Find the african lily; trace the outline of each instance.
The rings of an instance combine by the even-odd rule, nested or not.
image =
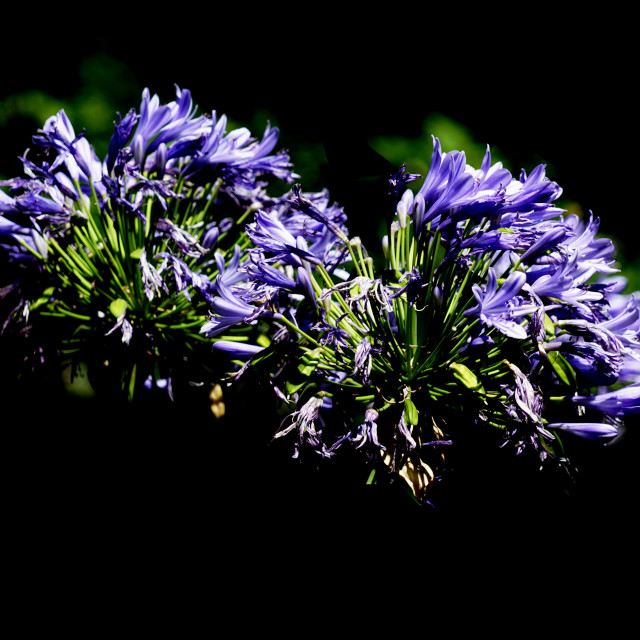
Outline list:
[[[430,169],[421,186],[412,185],[419,177],[402,170],[390,178],[390,193],[395,196],[395,214],[382,241],[384,261],[376,263],[358,238],[348,234],[340,208],[321,206],[295,186],[284,207],[264,208],[248,226],[252,263],[270,268],[246,269],[233,288],[234,304],[225,308],[222,293],[202,331],[225,350],[230,349],[223,333],[236,323],[269,322],[272,328],[260,345],[231,353],[241,367],[234,375],[241,376],[248,366],[268,376],[282,404],[283,421],[274,438],[292,439],[292,454],[302,460],[335,458],[349,450],[370,464],[370,481],[385,475],[403,480],[419,501],[428,501],[433,484],[447,473],[447,461],[470,429],[501,435],[502,444],[519,455],[530,454],[541,464],[571,468],[562,440],[577,437],[609,441],[617,435],[624,415],[637,412],[638,396],[634,363],[640,360],[637,299],[621,294],[613,243],[597,236],[597,219],[581,220],[556,205],[562,189],[546,176],[544,165],[516,178],[499,163],[493,164],[489,149],[479,170],[468,165],[463,152],[444,152],[435,137]],[[295,232],[314,226],[313,235]]]
[[[5,306],[4,333],[32,337],[38,352],[30,367],[40,366],[42,360],[89,364],[89,374],[107,373],[126,397],[157,382],[170,391],[177,384],[200,383],[211,375],[210,346],[200,331],[215,291],[215,280],[239,259],[238,245],[247,242],[242,221],[272,199],[267,190],[274,182],[291,183],[295,177],[287,152],[273,153],[279,132],[268,124],[262,140],[252,137],[246,127],[228,131],[226,116],[198,115],[189,91],[176,88],[176,99],[164,104],[145,88],[139,108],[117,118],[106,158],[98,158],[84,132],[77,132],[64,111],[51,116],[33,138],[33,147],[23,155],[24,176],[5,181],[0,192],[0,246],[16,277],[3,288]]]

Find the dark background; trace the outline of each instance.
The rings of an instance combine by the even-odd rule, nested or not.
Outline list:
[[[181,18],[158,11],[153,23],[115,14],[103,15],[102,26],[61,24],[56,29],[37,27],[21,16],[14,21],[15,39],[0,42],[5,68],[0,98],[35,90],[77,104],[78,97],[95,88],[105,91],[118,111],[138,105],[142,87],[172,100],[174,84],[190,89],[201,110],[225,113],[238,122],[249,122],[262,111],[272,115],[287,146],[305,143],[319,150],[323,184],[344,204],[359,203],[355,225],[368,225],[366,201],[374,202],[388,165],[367,143],[373,135],[420,136],[426,114],[443,113],[470,128],[478,141],[499,147],[517,170],[542,160],[570,198],[602,218],[602,231],[615,237],[621,251],[630,264],[639,254],[637,240],[637,53],[622,20],[592,15],[588,21],[559,23],[554,11],[518,17],[495,7],[476,16],[452,16],[428,7],[417,17],[409,7],[388,7],[378,15],[360,12],[348,22],[340,12],[241,11],[196,9]],[[277,539],[280,548],[295,549],[304,565],[323,555],[319,538],[348,557],[358,539],[368,550],[389,547],[388,530],[429,540],[462,532],[468,546],[489,538],[507,542],[533,531],[567,551],[568,541],[581,536],[610,550],[625,533],[636,511],[638,435],[633,431],[614,449],[578,448],[578,462],[583,463],[582,486],[569,504],[541,481],[522,478],[502,454],[484,460],[467,451],[471,466],[452,490],[452,506],[445,506],[443,516],[419,509],[394,492],[371,492],[347,483],[341,475],[322,481],[289,465],[276,472],[270,464],[283,462],[278,452],[263,456],[259,405],[244,410],[241,436],[228,418],[204,436],[190,416],[159,410],[125,417],[113,408],[71,404],[42,389],[20,398],[19,419],[4,419],[2,429],[26,433],[4,449],[19,519],[29,514],[29,536],[39,527],[65,532],[72,521],[78,545],[100,533],[125,548],[165,544],[169,536],[206,545],[216,531],[231,545],[247,538],[255,555]],[[20,170],[13,159],[24,150],[39,122],[18,114],[6,119],[0,131],[0,174],[9,175]],[[181,424],[185,435],[177,437],[157,425],[162,414]],[[621,554],[626,558],[638,543],[628,539]],[[358,537],[365,529],[373,538]]]

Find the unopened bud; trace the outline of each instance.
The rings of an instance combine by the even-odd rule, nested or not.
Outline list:
[[[167,159],[167,147],[165,143],[161,143],[158,147],[156,151],[156,170],[157,178],[160,179],[163,177],[165,172]]]
[[[389,259],[390,252],[389,247],[389,239],[388,235],[385,235],[382,239],[381,244],[382,242],[382,249],[385,259]]]
[[[330,291],[326,290],[322,292],[321,299],[323,307],[326,313],[329,315],[332,304],[332,295]]]

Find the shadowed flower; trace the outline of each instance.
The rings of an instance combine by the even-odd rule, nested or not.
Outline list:
[[[593,440],[604,439],[610,439],[618,435],[618,428],[614,425],[606,423],[580,422],[574,423],[555,423],[548,425],[549,429],[569,432],[584,438]]]

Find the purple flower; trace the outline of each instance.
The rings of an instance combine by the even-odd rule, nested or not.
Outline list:
[[[277,218],[290,234],[295,238],[301,237],[305,241],[308,251],[319,261],[326,265],[334,260],[340,261],[341,257],[338,240],[339,236],[344,240],[346,216],[342,208],[336,204],[330,202],[327,190],[302,194],[295,186],[291,192],[271,203],[265,211]]]
[[[458,221],[479,216],[497,217],[506,213],[534,211],[538,216],[550,207],[550,203],[560,195],[561,191],[557,185],[546,178],[543,166],[538,166],[529,177],[522,173],[520,181],[513,179],[511,173],[504,168],[500,162],[492,165],[490,150],[486,152],[481,167],[477,170],[467,164],[464,152],[455,151],[444,153],[438,139],[434,137],[431,164],[423,184],[418,192],[425,204],[425,211],[422,217],[422,225],[433,220],[433,225],[442,228]]]
[[[569,423],[564,422],[562,423],[552,423],[547,425],[547,429],[565,431],[584,438],[593,440],[600,439],[609,439],[618,435],[618,428],[614,425],[606,423],[584,422]]]
[[[140,113],[130,144],[136,164],[141,170],[152,171],[157,170],[159,157],[164,162],[167,158],[166,153],[173,160],[184,155],[185,145],[189,150],[206,134],[210,127],[210,120],[204,116],[195,117],[196,108],[193,104],[190,92],[176,87],[176,100],[162,105],[157,95],[152,96],[147,88],[143,90]],[[121,141],[125,130],[125,126],[116,130],[115,136]],[[126,131],[131,129],[132,113],[126,123]],[[170,147],[177,142],[182,144],[175,149]],[[158,159],[155,152],[162,149]],[[117,147],[117,142],[113,141],[113,148]],[[175,153],[179,148],[180,154]]]
[[[188,266],[186,262],[180,258],[167,252],[159,252],[156,257],[164,259],[157,273],[162,273],[165,269],[170,268],[178,291],[182,293],[189,301],[191,299],[188,288],[190,286],[207,298],[211,287],[210,281],[207,275],[194,270]]]
[[[199,257],[207,252],[205,248],[201,246],[193,236],[176,224],[167,218],[159,218],[157,222],[156,229],[160,232],[166,234],[178,247],[184,255],[192,257]]]
[[[114,125],[114,132],[111,138],[105,164],[107,171],[111,171],[114,167],[115,162],[118,155],[126,145],[130,138],[139,118],[137,112],[131,108],[123,120],[121,114],[117,113],[117,121]]]
[[[238,244],[234,244],[233,253],[229,259],[225,263],[225,256],[222,251],[216,251],[215,256],[215,260],[218,273],[212,287],[212,291],[216,291],[216,287],[221,284],[227,287],[243,282],[247,278],[247,274],[245,270],[240,268],[243,254]]]
[[[275,255],[273,259],[278,259],[284,263],[302,267],[302,259],[314,263],[320,262],[309,250],[305,240],[302,236],[294,237],[274,213],[258,211],[255,218],[255,222],[247,225],[246,230],[248,236],[256,246]]]
[[[241,360],[249,359],[258,353],[264,350],[264,347],[259,346],[237,341],[225,340],[217,340],[213,342],[213,348],[224,352],[233,358]]]
[[[372,345],[368,339],[364,338],[358,345],[355,352],[355,365],[353,375],[360,375],[362,379],[363,383],[367,384],[369,380],[369,376],[371,372],[372,364],[372,359],[371,355],[372,349]]]
[[[139,263],[146,295],[149,301],[153,300],[155,296],[160,294],[161,291],[168,295],[168,290],[162,276],[156,268],[147,261],[146,250],[142,250],[140,256]]]
[[[527,334],[524,328],[516,321],[518,317],[532,313],[537,309],[535,304],[520,304],[521,300],[516,300],[516,296],[520,293],[527,277],[523,272],[517,271],[510,274],[499,289],[495,272],[493,268],[489,268],[486,286],[482,289],[479,285],[473,284],[472,289],[478,305],[464,312],[464,316],[478,316],[485,325],[493,326],[506,335],[518,339],[525,339]]]
[[[117,319],[116,324],[104,335],[109,335],[118,329],[120,329],[122,333],[122,343],[129,344],[131,339],[133,335],[133,327],[129,321],[126,317],[126,313],[122,313]]]
[[[422,274],[418,268],[414,268],[411,272],[408,272],[402,275],[399,280],[399,284],[406,281],[406,284],[395,290],[388,296],[392,299],[406,293],[408,302],[410,305],[414,304],[420,292],[428,286],[424,281]]]
[[[253,252],[249,254],[249,261],[244,267],[245,272],[250,275],[253,280],[260,282],[276,289],[282,289],[290,291],[294,291],[297,287],[297,283],[282,270],[275,267],[266,262],[262,253]]]
[[[318,207],[311,199],[303,194],[297,185],[292,191],[293,197],[292,204],[294,209],[299,211],[317,222],[327,227],[336,237],[344,242],[348,242],[348,238],[338,222],[336,222],[331,215],[327,215],[327,212]]]
[[[615,416],[634,415],[640,413],[640,383],[635,383],[615,390],[591,396],[575,395],[571,399],[574,403],[583,406],[599,411],[605,414]]]
[[[312,396],[300,409],[292,413],[287,419],[292,421],[289,425],[275,434],[274,439],[284,436],[294,429],[298,431],[298,441],[295,448],[294,458],[298,458],[304,445],[309,446],[323,457],[330,457],[334,453],[321,442],[322,420],[320,417],[320,411],[324,403],[324,399],[319,396]]]
[[[518,180],[511,180],[506,187],[504,200],[500,207],[501,213],[516,212],[533,212],[538,215],[548,212],[554,215],[561,211],[550,204],[561,196],[562,190],[557,184],[546,177],[546,166],[538,165],[529,176],[523,169]]]
[[[356,429],[339,438],[330,448],[331,453],[339,448],[345,441],[349,441],[355,444],[355,449],[360,449],[370,443],[376,451],[383,451],[387,449],[379,442],[377,421],[379,416],[378,412],[374,409],[370,408],[365,411],[364,420]]]
[[[606,385],[613,384],[618,378],[624,362],[624,356],[619,349],[608,350],[602,345],[594,342],[580,341],[563,343],[567,345],[560,349],[565,358],[574,369],[581,372],[589,381],[593,385]]]
[[[584,293],[584,289],[574,283],[574,274],[578,258],[577,254],[563,256],[554,264],[540,268],[531,267],[526,270],[527,284],[525,288],[540,297],[554,297],[564,301],[580,299]]]
[[[408,425],[405,419],[405,412],[402,412],[399,418],[398,423],[398,431],[404,438],[405,443],[408,450],[415,449],[417,445],[415,439],[413,438],[412,431],[413,427],[410,425]]]
[[[564,225],[559,224],[554,226],[533,242],[529,248],[521,255],[520,260],[524,262],[544,253],[551,248],[555,249],[560,242],[568,235],[568,231]]]
[[[292,171],[289,157],[286,151],[272,154],[279,136],[279,130],[267,125],[261,141],[252,137],[248,129],[243,127],[226,133],[227,117],[223,114],[218,121],[213,113],[211,126],[204,137],[202,145],[185,170],[186,175],[192,176],[198,173],[223,173],[230,182],[235,182],[249,190],[256,188],[258,176],[265,174],[272,175],[289,183],[299,176]]]
[[[103,167],[93,148],[85,137],[84,133],[77,135],[66,113],[62,110],[55,115],[48,118],[39,134],[34,137],[34,142],[55,152],[56,156],[49,169],[52,173],[63,165],[71,181],[79,181],[89,197],[94,190],[99,194],[104,194],[104,188],[102,184]]]
[[[618,381],[625,384],[631,384],[640,382],[640,361],[638,358],[628,354],[624,359],[619,372]]]
[[[220,277],[216,278],[215,287],[218,294],[210,300],[211,310],[208,321],[201,327],[201,332],[208,337],[213,337],[233,326],[240,324],[253,322],[264,310],[264,306],[257,307],[248,303],[236,296],[230,288],[229,288]]]
[[[563,243],[568,251],[577,252],[583,270],[589,269],[588,277],[597,272],[614,273],[618,270],[611,265],[615,259],[615,247],[611,239],[604,237],[597,237],[599,226],[599,219],[594,219],[592,213],[587,223],[574,214],[566,216],[565,223],[571,231],[571,238]]]

